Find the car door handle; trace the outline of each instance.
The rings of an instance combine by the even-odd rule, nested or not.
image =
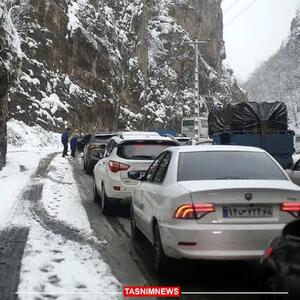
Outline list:
[[[142,211],[144,208],[144,204],[142,202],[139,206]]]

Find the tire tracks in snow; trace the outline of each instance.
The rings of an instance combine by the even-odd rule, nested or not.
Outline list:
[[[55,234],[63,236],[66,239],[83,244],[89,244],[94,247],[94,242],[90,240],[90,238],[85,237],[80,231],[75,228],[72,228],[63,222],[58,220],[53,219],[53,217],[49,216],[47,212],[43,206],[42,202],[41,202],[44,184],[44,179],[48,179],[53,180],[47,176],[51,168],[51,163],[54,158],[59,154],[57,153],[52,153],[45,158],[41,160],[38,167],[36,171],[31,178],[31,183],[23,193],[23,198],[29,205],[29,210],[33,219],[46,229],[49,230]],[[56,179],[55,182],[60,183]]]

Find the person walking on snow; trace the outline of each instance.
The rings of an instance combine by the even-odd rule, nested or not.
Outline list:
[[[77,140],[80,135],[79,136],[79,132],[76,128],[72,134],[69,140],[71,148],[71,156],[75,158],[75,156],[77,149]]]
[[[64,147],[62,157],[65,157],[67,155],[68,149],[68,142],[69,138],[70,128],[66,128],[64,132],[63,132],[61,137],[61,141]]]

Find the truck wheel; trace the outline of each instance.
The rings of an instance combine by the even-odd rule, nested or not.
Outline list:
[[[154,225],[153,233],[154,243],[154,268],[158,275],[165,275],[168,271],[168,266],[170,262],[170,260],[165,254],[163,250],[161,239],[160,235],[159,226],[156,222]]]
[[[111,215],[112,213],[112,204],[106,194],[105,188],[103,184],[102,186],[101,203],[101,208],[103,215]]]
[[[93,199],[95,203],[101,203],[101,198],[99,194],[96,186],[96,182],[94,178],[93,183]]]
[[[132,241],[137,242],[138,242],[142,241],[143,237],[143,235],[141,231],[140,231],[136,225],[136,222],[133,209],[133,207],[131,204],[130,218],[131,236]]]

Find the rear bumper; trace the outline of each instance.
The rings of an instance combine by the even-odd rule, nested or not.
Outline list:
[[[220,224],[196,224],[196,222],[190,222],[189,224],[179,225],[160,224],[161,237],[165,254],[170,257],[177,258],[216,260],[238,260],[259,259],[262,255],[272,239],[279,235],[285,224],[263,224],[259,225],[255,224],[236,225]],[[187,246],[177,244],[181,242],[197,243],[195,245]]]
[[[135,189],[137,185],[124,185],[124,183],[119,179],[113,177],[109,177],[109,178],[110,179],[105,182],[105,187],[106,193],[108,197],[113,199],[122,200],[122,202],[131,202],[132,197],[132,193]],[[117,187],[121,190],[117,190],[116,188]]]

